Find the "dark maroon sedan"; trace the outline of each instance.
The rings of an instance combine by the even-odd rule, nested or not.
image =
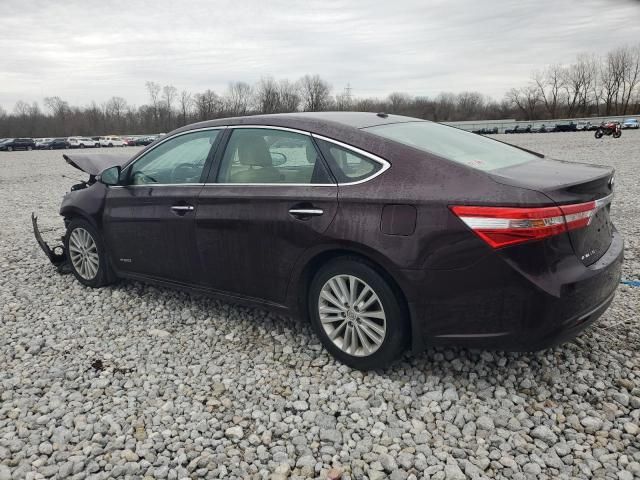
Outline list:
[[[385,114],[345,113],[286,114],[223,119],[191,125],[172,132],[127,160],[109,155],[66,155],[67,162],[89,174],[89,180],[73,187],[65,197],[60,211],[67,227],[63,247],[53,251],[41,240],[34,217],[35,235],[54,263],[70,269],[82,284],[98,288],[122,277],[152,282],[295,313],[309,319],[326,348],[345,364],[362,369],[386,366],[409,346],[414,352],[432,344],[462,344],[475,347],[523,350],[541,349],[572,337],[602,314],[610,304],[619,281],[624,242],[610,221],[609,210],[613,192],[612,168],[557,161],[503,143],[432,122]]]

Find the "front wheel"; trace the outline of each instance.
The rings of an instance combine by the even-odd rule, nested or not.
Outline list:
[[[103,241],[95,228],[88,221],[81,219],[73,219],[68,227],[64,242],[69,264],[74,275],[78,281],[87,286],[97,288],[110,283],[113,276],[109,266]]]
[[[82,149],[86,147],[85,146],[84,144],[80,144],[79,147],[80,148]]]
[[[309,315],[314,329],[326,349],[336,358],[348,366],[361,370],[384,368],[397,359],[404,350],[409,340],[408,315],[398,292],[371,266],[366,262],[356,257],[341,257],[330,262],[319,270],[311,283],[308,294]]]
[[[620,130],[616,130],[618,131],[614,131],[612,136],[614,137],[612,138],[620,138],[622,133]]]
[[[604,134],[604,131],[602,129],[598,128],[595,133],[595,137],[596,139],[600,139]]]
[[[7,146],[7,151],[10,152],[12,152],[13,151],[13,147],[9,146],[8,148]]]

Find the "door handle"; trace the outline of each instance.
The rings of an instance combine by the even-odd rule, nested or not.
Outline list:
[[[179,215],[183,215],[187,213],[187,212],[194,211],[195,207],[191,205],[173,205],[172,207],[171,205],[171,210],[175,212],[175,213]]]
[[[318,216],[323,215],[324,211],[318,208],[291,208],[288,213],[294,216],[303,218],[305,217]]]

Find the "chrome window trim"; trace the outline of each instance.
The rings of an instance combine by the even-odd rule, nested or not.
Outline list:
[[[180,136],[197,132],[213,130],[224,130],[228,128],[227,126],[214,126],[212,127],[205,127],[189,130],[172,135],[163,139],[158,143],[138,157],[134,159],[123,168],[121,172],[124,172],[137,162],[164,143]],[[204,183],[163,184],[157,183],[152,184],[136,185],[115,185],[110,188],[146,187],[154,187],[177,186],[203,186]]]
[[[304,135],[309,136],[313,135],[309,132],[302,130],[286,127],[275,126],[263,125],[246,125],[231,125],[226,128],[233,129],[267,129],[276,130],[287,131]]]
[[[248,187],[334,187],[358,185],[369,181],[379,176],[391,167],[391,164],[386,160],[376,155],[361,149],[334,139],[302,130],[286,127],[266,125],[229,125],[225,126],[206,127],[190,130],[173,135],[164,139],[152,148],[126,166],[123,171],[129,168],[136,162],[145,156],[163,143],[179,136],[195,132],[211,130],[238,129],[267,129],[285,131],[304,135],[329,142],[368,158],[374,161],[383,167],[373,174],[361,180],[350,182],[326,183],[319,184],[307,183],[232,183],[212,182],[196,183],[174,184],[149,184],[139,185],[113,186],[110,188],[146,187],[189,186],[201,186],[205,187],[216,186]]]
[[[339,146],[347,150],[350,150],[360,155],[368,158],[383,166],[382,168],[373,174],[360,180],[351,182],[338,183],[339,186],[348,186],[361,184],[369,181],[377,177],[382,174],[391,167],[391,164],[386,160],[376,155],[361,149],[330,138],[315,134],[311,134],[313,138],[316,138]]]

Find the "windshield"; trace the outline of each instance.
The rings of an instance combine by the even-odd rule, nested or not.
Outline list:
[[[440,156],[449,160],[481,170],[488,171],[519,164],[536,159],[534,155],[516,148],[470,132],[436,123],[423,121],[390,124],[364,128],[363,130],[418,149]]]

